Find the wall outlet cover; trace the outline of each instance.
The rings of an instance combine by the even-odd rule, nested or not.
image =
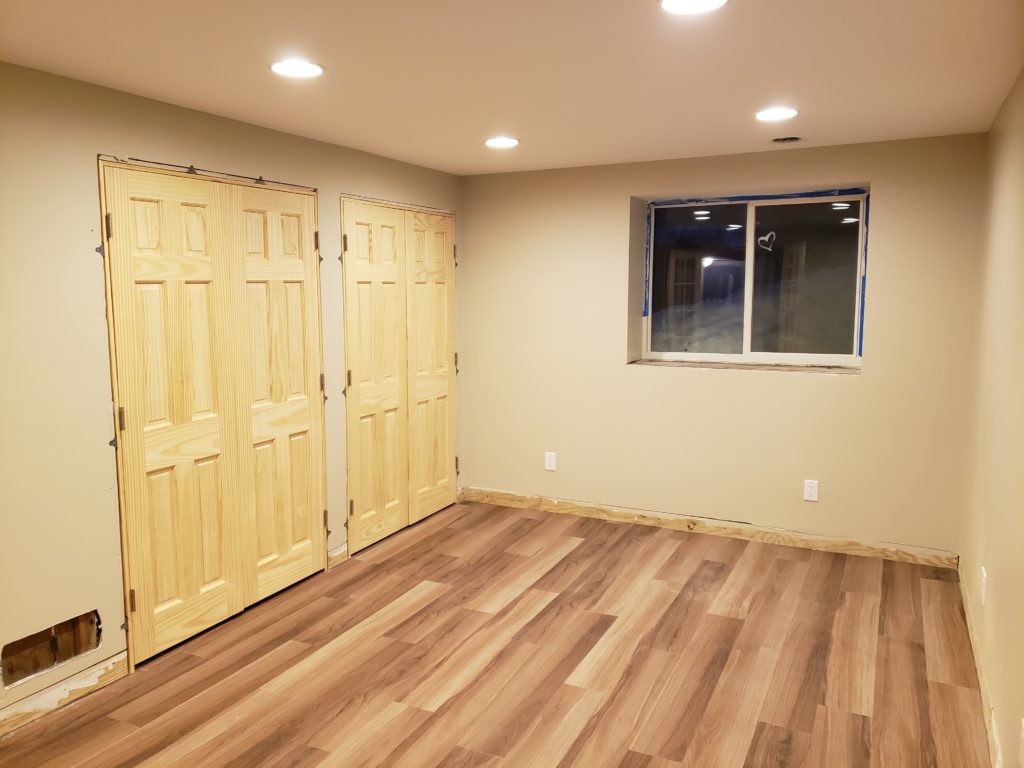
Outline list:
[[[553,452],[544,452],[544,466],[545,470],[550,471],[556,471],[556,454]]]
[[[819,501],[819,481],[815,480],[804,480],[803,495],[803,501],[815,502]]]

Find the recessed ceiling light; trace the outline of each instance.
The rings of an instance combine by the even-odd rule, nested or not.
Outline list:
[[[846,224],[847,223],[855,223],[859,221],[859,218],[847,217],[842,220],[842,223]]]
[[[661,7],[666,11],[673,14],[682,15],[694,15],[706,13],[717,9],[725,5],[728,0],[660,0]]]
[[[790,107],[782,106],[774,106],[762,110],[756,113],[756,119],[763,122],[776,122],[790,119],[798,115],[798,111]]]
[[[515,147],[520,143],[518,138],[506,136],[496,136],[487,139],[484,144],[490,148],[501,149],[507,149]]]
[[[728,225],[727,226],[727,230],[736,230],[740,229],[744,226],[740,224],[730,224]]]
[[[850,208],[850,203],[840,202],[832,203],[832,210],[846,210]]]
[[[696,215],[695,220],[700,221],[707,221],[711,218],[708,214],[703,216],[697,216]]]
[[[302,59],[291,58],[273,63],[271,66],[272,71],[279,75],[292,78],[311,78],[319,76],[323,73],[323,68],[318,65]]]
[[[697,210],[693,212],[695,216],[710,216],[710,211],[706,210]]]

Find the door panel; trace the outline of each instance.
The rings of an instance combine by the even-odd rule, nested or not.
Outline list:
[[[314,220],[313,200],[309,196],[237,186],[232,191],[232,212],[242,231],[244,284],[243,309],[247,339],[240,390],[250,416],[243,428],[243,494],[251,528],[248,539],[255,565],[254,599],[261,599],[325,566],[325,553],[322,396],[319,389],[320,349],[319,269],[313,242]]]
[[[229,433],[235,418],[230,380],[212,362],[229,351],[230,277],[227,267],[225,227],[208,182],[117,168],[105,168],[105,188],[113,225],[109,258],[119,399],[125,410],[119,448],[127,563],[135,596],[129,635],[134,661],[140,661],[229,616],[243,608],[243,580],[233,543],[239,536],[237,500],[232,494],[234,450]]]
[[[103,167],[105,208],[112,224],[108,260],[117,403],[125,411],[118,454],[127,584],[134,594],[134,607],[129,613],[129,640],[132,662],[140,661],[220,621],[256,601],[324,567],[326,562],[318,258],[314,248],[315,202],[314,196],[107,165]]]
[[[455,388],[454,263],[454,221],[453,217],[406,210],[408,309],[410,444],[410,521],[415,522],[455,502],[457,490],[455,459],[455,410],[453,406]]]
[[[346,388],[349,444],[349,494],[352,501],[348,527],[349,551],[355,552],[409,524],[407,374],[405,263],[405,225],[403,211],[358,201],[343,201],[343,228],[349,246],[344,258],[346,350],[351,379]]]

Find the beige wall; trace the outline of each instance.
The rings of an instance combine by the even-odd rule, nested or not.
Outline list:
[[[965,480],[965,442],[970,428],[966,400],[973,356],[982,231],[985,136],[958,137],[557,171],[466,178],[460,227],[459,305],[461,481],[464,486],[732,520],[876,542],[892,542],[955,551]],[[630,244],[631,195],[647,199],[802,190],[871,184],[871,221],[863,372],[857,375],[627,365],[627,317],[639,311],[639,296],[630,294]],[[821,503],[801,502],[804,478],[820,480]],[[543,471],[542,452],[557,451],[558,471]]]
[[[96,154],[147,158],[314,186],[319,189],[324,350],[329,399],[326,405],[328,497],[332,549],[345,542],[344,360],[341,291],[339,194],[349,193],[454,210],[459,200],[458,178],[347,149],[303,139],[0,63],[0,401],[0,633],[0,645],[98,607],[104,624],[103,647],[77,661],[0,693],[0,707],[124,649],[122,589],[114,451],[106,445],[113,435],[102,259],[93,251],[100,242]]]
[[[972,367],[977,370],[976,428],[961,545],[961,570],[978,656],[987,681],[1005,765],[1024,767],[1018,762],[1024,713],[1024,76],[1023,72],[993,127],[989,143],[988,221],[982,290],[980,337]],[[979,585],[982,565],[988,572],[986,604],[981,607]]]
[[[989,603],[972,609],[1010,766],[1024,704],[1019,647],[1024,646],[1020,456],[1024,431],[1021,291],[1024,286],[1024,86],[1019,82],[992,135],[986,179],[986,138],[973,136],[463,179],[454,177],[0,63],[0,397],[0,584],[0,644],[97,607],[105,620],[105,641],[99,652],[0,694],[0,707],[124,649],[116,488],[101,258],[93,250],[99,242],[96,153],[143,157],[307,184],[319,188],[327,410],[328,492],[333,548],[344,543],[345,468],[339,195],[344,192],[458,210],[461,485],[749,522],[815,533],[963,552],[969,597],[981,563],[989,569]],[[629,222],[643,222],[644,210],[630,199],[802,190],[863,184],[873,187],[864,368],[860,376],[625,365],[635,351],[640,296],[628,287],[643,277]],[[800,502],[802,479],[821,480],[821,503]],[[541,469],[545,450],[558,451],[558,472]],[[986,269],[980,272],[986,223],[989,232]],[[978,346],[978,297],[984,297]],[[986,180],[992,200],[986,220]]]

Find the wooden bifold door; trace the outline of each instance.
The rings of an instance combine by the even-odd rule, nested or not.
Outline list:
[[[348,545],[352,553],[449,505],[456,501],[454,294],[454,220],[452,216],[344,198],[342,202],[345,317],[348,376],[346,391],[349,508]]]
[[[326,561],[318,253],[314,245],[316,195],[103,163],[102,173],[115,403],[118,409],[118,461],[131,659],[139,662],[226,618],[262,598],[324,567]]]

